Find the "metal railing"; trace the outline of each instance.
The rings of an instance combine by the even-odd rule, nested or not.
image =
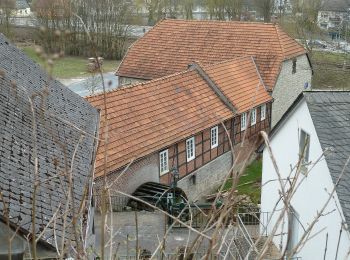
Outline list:
[[[257,210],[253,211],[249,211],[245,210],[242,213],[242,211],[238,213],[239,216],[249,233],[253,238],[256,238],[260,236],[267,236],[267,226],[269,218],[269,212],[262,212]]]
[[[192,260],[199,260],[204,258],[206,254],[205,252],[197,252],[184,255],[186,254],[182,253],[158,253],[153,259],[174,260],[174,259],[179,260],[191,259]],[[119,255],[112,259],[121,260],[131,260],[146,259],[150,259],[151,255],[144,256],[140,255],[138,259],[135,255]],[[220,260],[225,258],[223,256],[215,254],[216,255],[212,254],[209,258],[210,259]]]

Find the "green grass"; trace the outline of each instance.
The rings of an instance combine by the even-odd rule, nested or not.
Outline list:
[[[52,73],[54,77],[59,78],[69,78],[89,76],[89,72],[87,70],[88,57],[82,57],[66,56],[53,62],[54,64]],[[35,51],[35,47],[29,46],[31,47],[27,47],[21,48],[27,55],[41,66],[46,69],[48,68],[45,60],[39,57],[39,56]],[[120,61],[104,60],[103,65],[103,72],[110,72],[116,70],[116,69]]]
[[[314,70],[314,74],[313,78],[312,83],[313,88],[328,89],[339,89],[350,90],[350,69],[343,70],[336,65],[340,65],[344,63],[344,60],[349,66],[350,62],[350,54],[344,54],[324,52],[316,51],[312,51],[311,58]]]
[[[260,160],[255,160],[247,167],[244,173],[241,177],[238,184],[237,188],[239,196],[240,195],[248,195],[252,201],[253,203],[258,204],[260,201],[261,191],[261,187],[262,165],[262,161]],[[232,179],[230,179],[225,183],[224,188],[224,190],[228,190],[231,189],[232,185]]]

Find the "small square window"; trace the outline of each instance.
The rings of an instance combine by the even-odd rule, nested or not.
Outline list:
[[[261,121],[266,119],[266,104],[263,104],[261,107]]]
[[[241,116],[241,131],[245,130],[247,127],[247,113],[243,113]]]
[[[300,132],[299,141],[299,155],[302,160],[302,163],[305,164],[309,162],[309,158],[310,140],[310,135],[303,130],[301,128]]]
[[[160,174],[161,175],[162,175],[169,172],[169,167],[168,154],[168,150],[165,150],[159,153]]]
[[[255,125],[256,123],[256,109],[254,109],[251,111],[251,115],[250,120],[251,125]]]
[[[217,147],[218,145],[218,126],[214,126],[216,127],[211,128],[211,147],[212,149]]]
[[[194,159],[195,157],[195,138],[193,137],[186,140],[186,148],[187,162],[188,162]]]

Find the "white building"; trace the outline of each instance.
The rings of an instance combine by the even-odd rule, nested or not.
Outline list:
[[[348,0],[334,0],[330,1],[326,1],[319,12],[318,13],[318,24],[321,29],[330,30],[338,32],[344,25],[345,22],[349,22],[350,18],[350,1]]]
[[[17,17],[26,17],[31,15],[31,9],[26,0],[16,0],[16,5],[15,14],[13,14]]]
[[[350,221],[350,166],[343,168],[350,154],[350,92],[315,91],[301,93],[297,99],[271,132],[270,137],[271,149],[281,176],[284,189],[289,190],[294,179],[299,186],[292,197],[289,218],[285,212],[283,219],[278,224],[277,220],[284,207],[280,199],[281,185],[267,147],[264,147],[263,156],[263,167],[261,205],[262,212],[270,212],[270,222],[267,226],[267,233],[271,235],[274,225],[278,227],[274,237],[274,242],[281,252],[285,249],[295,248],[305,232],[311,225],[318,213],[326,205],[322,215],[314,225],[310,234],[310,240],[294,255],[303,259],[349,259],[350,235],[348,228]],[[301,174],[297,175],[295,168],[297,164],[302,153]],[[335,185],[344,168],[344,173],[338,185]],[[287,233],[291,235],[287,244]],[[327,205],[331,193],[332,197]],[[332,191],[336,187],[333,194]]]
[[[275,0],[275,10],[274,10],[277,14],[281,12],[284,13],[291,14],[292,12],[292,5],[291,0]]]

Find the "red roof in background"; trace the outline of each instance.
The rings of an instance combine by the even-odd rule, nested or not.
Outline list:
[[[273,88],[279,72],[281,63],[284,60],[301,55],[306,53],[305,49],[298,43],[284,32],[278,25],[265,23],[222,21],[176,20],[167,19],[160,22],[151,30],[133,44],[124,58],[116,73],[117,75],[134,78],[147,79],[154,79],[185,70],[189,64],[195,60],[205,65],[219,62],[235,58],[239,56],[254,56],[260,72],[265,83],[268,88]]]
[[[135,85],[123,87],[106,93],[108,130],[107,172],[115,170],[127,164],[133,159],[145,156],[168,146],[232,117],[234,112],[229,109],[218,95],[196,69],[191,68],[186,71],[158,79]],[[258,86],[260,79],[253,60],[250,56],[214,65],[201,67],[205,73],[226,96],[235,107],[238,113],[248,110],[252,107],[271,101],[271,99],[263,85]],[[104,95],[100,94],[95,96],[87,97],[88,101],[97,108],[101,109],[100,139],[104,141]],[[104,144],[101,140],[98,150],[96,160],[96,177],[103,175],[104,161]]]

